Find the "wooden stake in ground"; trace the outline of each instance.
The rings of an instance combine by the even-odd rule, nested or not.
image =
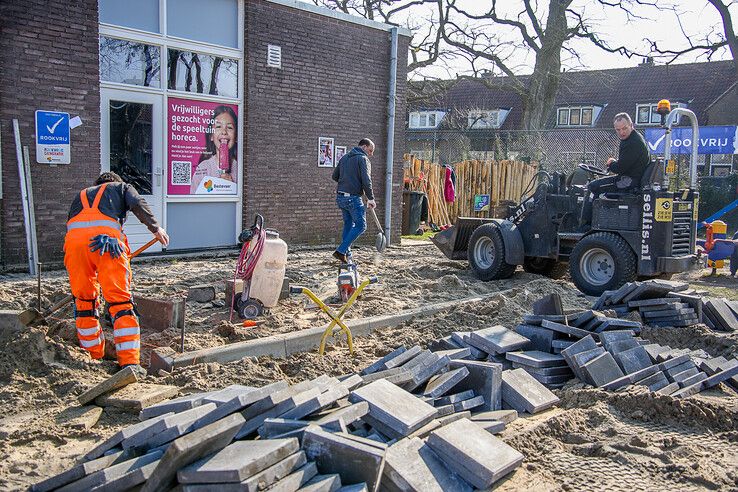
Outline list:
[[[136,382],[138,381],[137,375],[132,367],[126,367],[104,381],[96,385],[85,392],[78,397],[79,405],[84,405],[93,400],[99,396],[114,390]]]

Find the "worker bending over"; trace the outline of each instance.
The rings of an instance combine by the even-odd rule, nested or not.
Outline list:
[[[128,211],[132,212],[154,235],[166,247],[170,241],[165,229],[161,228],[146,202],[130,184],[124,183],[120,176],[109,171],[100,175],[93,186],[82,190],[72,203],[68,218],[64,247],[64,263],[69,275],[71,291],[75,299],[74,311],[78,338],[81,346],[90,353],[93,359],[100,359],[104,356],[105,341],[99,321],[98,302],[101,287],[110,312],[114,331],[114,340],[118,364],[122,367],[140,364],[140,330],[131,295],[130,251],[127,239],[122,229]]]

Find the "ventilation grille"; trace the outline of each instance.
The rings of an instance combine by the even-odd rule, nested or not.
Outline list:
[[[281,47],[276,45],[268,45],[267,60],[267,66],[275,68],[282,68],[281,59],[282,61],[281,52]]]

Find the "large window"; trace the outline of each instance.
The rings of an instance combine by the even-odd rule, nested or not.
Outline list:
[[[220,56],[216,56],[170,48],[168,52],[168,66],[167,83],[168,89],[205,94],[216,95],[234,98],[238,96],[238,61]]]
[[[593,126],[595,109],[597,107],[591,106],[584,106],[582,107],[571,107],[559,108],[557,112],[557,126],[573,126],[578,127],[585,126],[589,127]]]
[[[100,36],[100,76],[103,81],[113,82],[150,87],[160,87],[160,47],[126,40]]]
[[[409,129],[422,129],[437,128],[444,117],[445,113],[440,111],[418,111],[409,113]]]
[[[661,123],[661,118],[657,111],[657,104],[637,104],[636,109],[636,124],[644,126],[651,125],[657,125]],[[673,109],[686,107],[686,104],[680,103],[672,103],[671,108]]]
[[[469,128],[474,129],[499,128],[500,124],[499,117],[500,112],[496,110],[490,110],[488,111],[471,111],[468,116],[468,124]]]

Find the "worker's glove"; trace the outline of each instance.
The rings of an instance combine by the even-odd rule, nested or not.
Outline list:
[[[112,258],[116,259],[122,255],[124,250],[123,247],[117,238],[112,237],[103,234],[93,237],[89,244],[90,252],[99,251],[101,256],[109,252]]]

